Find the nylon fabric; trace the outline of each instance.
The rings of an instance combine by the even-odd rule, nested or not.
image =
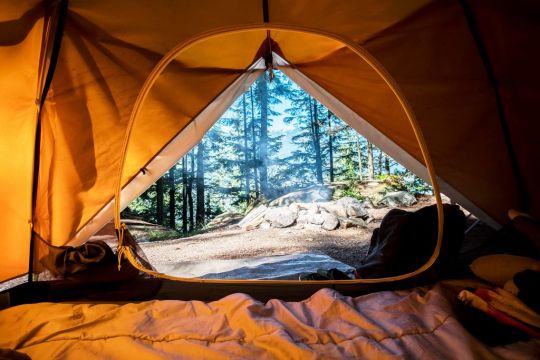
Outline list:
[[[24,274],[28,271],[29,254],[33,172],[34,147],[37,112],[36,95],[38,91],[39,62],[42,43],[43,21],[44,9],[38,1],[0,2],[0,70],[0,132],[0,165],[2,173],[0,180],[0,208],[2,212],[0,223],[2,234],[0,238],[0,281]]]
[[[153,359],[164,358],[251,358],[270,359],[279,358],[296,359],[315,358],[332,359],[355,358],[379,359],[422,358],[454,359],[497,358],[504,355],[514,358],[524,358],[539,351],[539,343],[498,348],[488,348],[469,334],[454,317],[449,293],[439,284],[430,290],[420,288],[407,291],[381,292],[354,298],[346,297],[328,289],[321,290],[303,302],[287,302],[272,300],[263,304],[243,294],[234,294],[210,303],[195,301],[154,301],[121,305],[117,304],[64,304],[44,303],[18,306],[0,312],[0,347],[13,349],[29,354],[33,359],[67,357],[91,359],[104,358],[116,359],[137,358]]]

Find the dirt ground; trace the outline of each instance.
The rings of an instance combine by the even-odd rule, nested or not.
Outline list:
[[[322,252],[335,259],[354,267],[358,266],[368,250],[373,229],[379,227],[381,220],[390,209],[386,208],[370,209],[370,213],[374,217],[374,221],[370,222],[367,228],[352,228],[329,231],[318,229],[297,229],[293,227],[281,229],[272,228],[247,231],[237,228],[216,229],[209,232],[185,238],[155,242],[139,243],[143,250],[152,264],[157,265],[165,263],[173,263],[185,261],[199,261],[217,259],[238,259],[259,256],[287,255],[297,252]],[[410,211],[414,211],[420,208],[435,203],[432,197],[421,198],[414,206],[403,209]]]

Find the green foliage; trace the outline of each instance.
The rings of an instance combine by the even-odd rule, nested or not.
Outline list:
[[[432,190],[431,186],[408,170],[404,170],[398,171],[394,174],[389,174],[381,175],[379,178],[386,186],[387,191],[406,191],[416,195],[425,194],[432,194]]]
[[[368,141],[290,80],[282,72],[274,71],[275,79],[269,83],[260,78],[241,96],[204,136],[204,208],[206,223],[217,215],[227,212],[245,212],[254,202],[263,200],[261,189],[261,168],[264,162],[268,176],[268,200],[295,190],[312,185],[321,179],[328,184],[331,173],[335,182],[347,182],[348,186],[335,190],[338,197],[348,196],[363,200],[358,184],[368,177]],[[426,194],[431,192],[431,187],[398,164],[376,147],[372,147],[372,160],[375,175],[385,184],[388,191],[405,190],[415,194]],[[182,181],[182,160],[175,166],[174,177],[163,182],[164,225],[169,223],[169,190],[175,193],[175,223],[177,228],[183,228],[182,209],[188,205],[183,203],[182,191],[190,191],[194,200],[197,194],[193,179],[196,170],[192,152],[184,157],[188,180],[193,185],[189,187]],[[124,214],[151,222],[157,222],[157,189],[154,184],[128,207]],[[168,234],[155,230],[154,239],[168,238]],[[262,121],[264,108],[267,114],[266,122]],[[262,143],[267,150],[266,156],[261,151]],[[269,128],[267,134],[263,136],[265,125]],[[180,234],[170,234],[176,238]]]
[[[361,201],[365,200],[365,196],[363,195],[362,194],[359,188],[359,182],[357,181],[350,181],[343,187],[338,187],[334,192],[333,197],[334,199],[338,199],[344,197],[351,197],[357,199]]]
[[[174,239],[182,237],[182,233],[178,231],[171,229],[154,229],[146,232],[145,235],[146,239],[151,242],[154,241],[159,241],[171,239]]]

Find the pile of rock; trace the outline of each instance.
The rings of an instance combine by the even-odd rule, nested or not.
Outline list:
[[[267,205],[261,205],[249,212],[237,225],[246,230],[252,230],[258,228],[282,228],[294,226],[298,228],[324,229],[329,231],[334,230],[339,227],[345,228],[357,226],[365,227],[370,218],[369,214],[362,203],[357,199],[350,197],[344,197],[336,201],[300,202],[291,202],[287,204],[284,199],[277,199]]]

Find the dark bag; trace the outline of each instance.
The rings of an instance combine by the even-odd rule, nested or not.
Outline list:
[[[383,219],[379,228],[374,230],[368,252],[361,265],[357,270],[357,275],[361,278],[376,278],[400,275],[414,271],[424,265],[432,255],[436,246],[437,234],[437,212],[436,205],[431,205],[412,213],[399,209],[392,209]],[[457,257],[463,241],[466,219],[464,214],[457,205],[444,204],[444,227],[443,240],[440,254],[435,264],[430,270],[438,277],[450,277],[456,266]]]

